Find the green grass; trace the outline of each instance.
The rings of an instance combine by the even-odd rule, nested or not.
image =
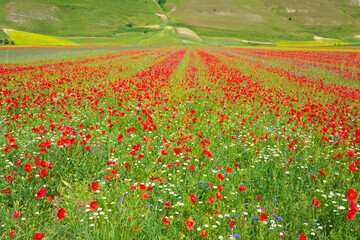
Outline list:
[[[76,43],[83,45],[97,45],[102,46],[111,45],[115,46],[119,45],[126,46],[131,46],[137,41],[141,39],[146,38],[151,36],[151,33],[135,32],[128,32],[130,33],[125,33],[117,34],[113,37],[68,37],[68,39]]]
[[[173,28],[166,28],[161,31],[153,33],[149,36],[139,40],[133,43],[134,45],[145,46],[166,46],[179,45],[183,45],[182,41],[177,38]]]
[[[204,37],[203,40],[208,44],[206,45],[225,46],[254,46],[263,45],[267,46],[272,44],[267,44],[259,43],[248,41],[243,41],[240,39],[235,38],[219,37]]]

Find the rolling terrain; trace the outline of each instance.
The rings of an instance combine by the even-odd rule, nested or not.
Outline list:
[[[144,0],[136,1],[132,0],[102,1],[88,0],[79,2],[70,0],[58,1],[42,0],[38,1],[28,0],[5,0],[0,2],[0,28],[10,29],[18,31],[56,37],[60,39],[49,45],[61,45],[62,42],[71,41],[71,44],[100,45],[145,45],[149,46],[184,45],[249,45],[266,44],[285,45],[341,45],[350,43],[355,44],[360,42],[360,0],[325,0],[317,1],[295,0],[286,1],[282,0],[228,0],[224,1],[206,0]],[[33,41],[19,33],[9,37],[18,44],[33,44]],[[329,40],[318,41],[324,38]],[[292,41],[299,41],[297,44]]]

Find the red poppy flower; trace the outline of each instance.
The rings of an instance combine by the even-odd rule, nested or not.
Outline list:
[[[215,209],[217,210],[213,213],[216,215],[220,213],[220,210],[219,209]]]
[[[202,236],[205,237],[207,236],[207,233],[204,229],[201,233]]]
[[[352,163],[349,167],[349,169],[353,172],[355,172],[356,171],[356,167],[354,163]]]
[[[141,196],[142,199],[149,198],[149,196],[147,192],[143,192]]]
[[[166,217],[163,219],[163,220],[166,225],[170,225],[170,219]]]
[[[34,235],[34,238],[37,240],[41,239],[45,237],[45,234],[43,233],[38,233]]]
[[[317,200],[319,199],[313,199],[312,202],[316,207],[320,207],[321,205],[321,203]]]
[[[351,220],[355,220],[356,217],[354,212],[350,210],[349,209],[347,216],[348,220],[353,221]]]
[[[66,214],[66,213],[65,209],[61,208],[62,209],[59,209],[57,213],[57,218],[58,216],[59,220],[63,218],[65,218]]]
[[[17,210],[16,212],[15,210],[14,215],[15,220],[16,218],[20,217],[20,214]]]
[[[353,158],[355,156],[354,151],[350,151],[346,153],[349,157],[349,158]]]
[[[93,211],[97,209],[98,207],[98,203],[95,201],[94,201],[90,203],[90,211]]]
[[[352,201],[357,199],[357,193],[354,189],[350,188],[348,192],[348,200]]]
[[[299,239],[300,240],[307,240],[306,236],[303,234],[302,234]]]
[[[188,218],[186,223],[188,231],[189,230],[193,230],[193,229],[195,225],[195,221],[191,219]]]
[[[99,190],[99,183],[93,182],[92,183],[91,187],[93,192],[95,192]]]
[[[39,199],[42,199],[47,193],[46,189],[45,188],[41,188],[43,189],[39,190],[36,197]]]
[[[326,173],[322,170],[320,170],[320,174],[324,176],[326,176]]]
[[[350,206],[351,208],[351,212],[352,210],[355,214],[358,210],[358,207],[355,201],[351,201]]]
[[[268,219],[268,217],[265,213],[261,213],[261,217],[260,221],[266,221],[264,220]]]
[[[174,151],[176,155],[180,154],[181,153],[181,149],[179,148],[174,148]]]
[[[34,168],[33,167],[30,163],[26,164],[25,165],[25,170],[27,173],[31,172]]]
[[[54,164],[52,162],[48,162],[47,165],[49,169],[53,169],[54,168]]]
[[[197,202],[197,198],[196,195],[192,194],[190,194],[191,200],[193,204]]]
[[[21,160],[17,160],[15,164],[17,166],[22,164]]]
[[[189,168],[191,170],[195,170],[197,168],[193,165],[190,165]]]
[[[230,227],[233,228],[235,228],[233,227],[237,224],[236,223],[233,219],[229,218],[230,223]]]
[[[39,177],[42,178],[48,174],[46,173],[48,173],[46,169],[42,169],[42,170],[43,171],[39,172]]]
[[[136,131],[136,128],[132,127],[126,130],[127,133],[134,132]]]
[[[216,192],[216,195],[217,199],[222,199],[223,197],[220,192]]]
[[[16,231],[12,230],[10,232],[10,237],[14,237],[16,233]]]
[[[169,210],[171,209],[172,204],[170,202],[166,202],[164,206]]]
[[[211,196],[208,200],[207,202],[212,204],[213,203],[215,202],[215,199]]]
[[[245,187],[241,185],[239,188],[239,191],[242,192],[246,190],[246,188]]]
[[[222,174],[218,174],[218,179],[222,181],[225,180],[224,176]]]

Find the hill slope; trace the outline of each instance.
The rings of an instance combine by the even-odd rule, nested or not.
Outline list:
[[[360,0],[321,0],[317,1],[297,0],[228,0],[224,1],[210,0],[168,0],[165,6],[168,11],[172,11],[169,15],[177,22],[180,22],[190,26],[201,35],[215,36],[214,35],[231,37],[241,35],[248,38],[262,40],[294,38],[295,39],[309,39],[316,35],[328,37],[353,37],[357,34],[360,34]]]
[[[151,0],[100,0],[82,0],[80,1],[68,0],[3,0],[0,3],[0,26],[13,29],[42,34],[60,35],[71,36],[108,35],[114,31],[125,31],[125,29],[144,25],[161,24],[161,19],[153,13],[163,11],[158,4]]]
[[[229,42],[265,41],[270,43],[282,40],[313,40],[314,36],[333,38],[339,38],[346,41],[359,42],[360,38],[354,37],[360,35],[360,0],[319,0],[315,1],[301,0],[163,0],[84,0],[80,1],[70,0],[1,0],[0,5],[0,28],[8,28],[33,33],[63,37],[104,37],[93,41],[89,38],[85,39],[73,39],[79,42],[93,42],[100,41],[103,45],[111,37],[111,42],[126,43],[130,45],[143,43],[148,45],[153,41],[167,45],[176,44],[211,44],[220,45],[224,43],[221,39],[236,39]],[[168,44],[159,38],[169,38]],[[130,40],[125,40],[126,36],[131,36]],[[168,31],[169,27],[174,28],[172,32]]]

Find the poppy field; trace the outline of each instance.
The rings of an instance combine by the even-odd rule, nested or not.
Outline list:
[[[302,239],[360,239],[360,227],[357,194],[360,190],[360,51],[354,48],[296,49],[211,47],[172,47],[152,49],[125,49],[60,58],[0,64],[0,142],[1,146],[0,177],[0,239]]]

